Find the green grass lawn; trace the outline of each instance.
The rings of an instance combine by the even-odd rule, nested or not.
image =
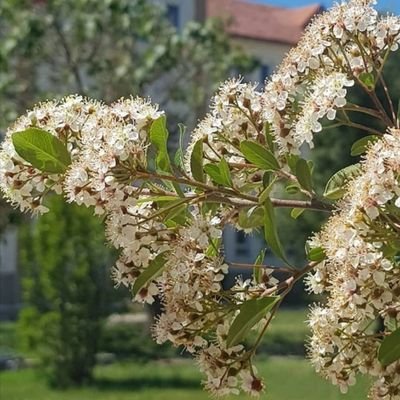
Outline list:
[[[153,362],[146,364],[122,363],[97,367],[95,383],[90,387],[60,391],[49,389],[44,380],[36,370],[24,370],[13,372],[0,372],[0,398],[6,400],[178,400],[192,400],[209,399],[208,395],[200,389],[201,376],[193,363],[187,360],[177,362]],[[296,358],[273,357],[258,363],[259,371],[266,381],[268,389],[261,399],[278,400],[360,400],[366,399],[366,388],[365,381],[355,386],[345,397],[339,394],[338,389],[316,376],[306,361]],[[244,395],[234,399],[245,399]]]
[[[305,352],[304,348],[304,344],[309,333],[309,330],[305,322],[307,318],[308,309],[301,308],[299,309],[289,309],[283,308],[278,311],[263,339],[259,348],[259,353],[265,353],[271,355],[298,355],[303,356]]]
[[[30,369],[14,372],[0,372],[0,400],[11,400],[193,400],[205,400],[210,397],[200,388],[201,376],[193,362],[185,359],[170,361],[155,361],[144,364],[133,363],[132,361],[105,366],[97,366],[95,373],[95,381],[90,387],[60,391],[49,389],[44,378],[40,375],[38,370]],[[366,400],[367,385],[365,380],[352,389],[347,396],[340,395],[338,389],[316,375],[306,361],[300,358],[272,356],[265,360],[265,354],[302,354],[304,350],[303,344],[308,332],[305,322],[308,310],[300,309],[295,310],[281,309],[272,323],[262,344],[260,360],[257,364],[260,373],[265,379],[268,391],[261,398],[269,400]],[[13,324],[0,325],[0,344],[19,349],[15,342],[15,333]],[[247,397],[241,396],[233,399],[243,399]]]

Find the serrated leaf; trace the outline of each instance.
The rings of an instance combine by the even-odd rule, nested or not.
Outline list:
[[[264,234],[266,242],[274,253],[276,255],[288,264],[289,263],[284,253],[283,247],[280,241],[277,229],[273,206],[269,198],[267,198],[264,204]]]
[[[290,215],[293,219],[297,219],[305,210],[306,209],[300,208],[295,208],[291,211]]]
[[[359,75],[358,79],[370,90],[374,89],[375,85],[375,77],[373,73],[367,72],[363,72]]]
[[[168,136],[168,131],[166,127],[166,117],[163,115],[153,122],[150,128],[150,141],[155,147],[157,149],[156,164],[157,169],[166,172],[171,172],[171,168],[168,150],[167,146]]]
[[[205,182],[205,178],[203,168],[203,143],[202,139],[201,139],[197,141],[193,147],[191,155],[190,164],[192,175],[194,179],[200,182]]]
[[[349,180],[353,178],[359,174],[361,170],[361,166],[357,163],[358,164],[351,165],[342,169],[334,174],[328,181],[323,195],[327,198],[333,200],[337,200],[343,197],[346,191],[345,189],[345,185]]]
[[[389,335],[384,338],[379,348],[378,353],[378,359],[383,366],[385,367],[396,361],[400,359],[400,328],[394,331]]]
[[[308,164],[306,160],[299,158],[296,164],[296,176],[301,186],[305,189],[309,191],[312,191],[312,185],[313,187],[312,181],[311,172]]]
[[[307,252],[307,256],[308,260],[315,262],[319,262],[323,261],[326,257],[326,254],[323,248],[319,247],[315,247],[317,248],[312,248]]]
[[[239,226],[245,229],[249,229],[259,227],[263,225],[264,221],[264,212],[263,207],[253,206],[255,207],[241,209],[239,213],[238,222]]]
[[[50,133],[42,129],[34,128],[29,128],[23,131],[13,133],[11,137],[15,150],[19,156],[36,168],[43,172],[50,173],[64,173],[71,163],[71,157],[65,144],[59,139]]]
[[[363,154],[367,149],[370,144],[375,142],[379,140],[377,136],[375,135],[368,135],[354,142],[351,148],[351,156],[357,156]]]
[[[162,272],[170,252],[166,251],[158,255],[150,262],[148,266],[139,276],[136,280],[133,286],[132,291],[133,295],[135,296],[139,293],[141,289],[145,287],[152,281],[158,277]]]
[[[256,166],[265,170],[279,170],[280,166],[277,160],[271,151],[257,143],[252,141],[243,141],[240,145],[240,149],[244,157],[251,163],[256,165]]]
[[[227,348],[237,345],[249,332],[273,307],[279,299],[276,295],[271,297],[267,297],[248,300],[243,303],[239,309],[239,313],[234,320],[228,332],[226,342]]]

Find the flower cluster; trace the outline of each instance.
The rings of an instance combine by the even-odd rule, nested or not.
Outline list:
[[[374,1],[354,0],[347,3],[338,4],[331,9],[315,18],[296,47],[290,51],[277,71],[266,83],[265,90],[262,96],[263,104],[263,116],[270,123],[275,134],[275,138],[282,152],[298,152],[301,145],[305,142],[312,144],[312,133],[321,131],[321,118],[335,119],[337,109],[343,109],[346,104],[346,87],[352,86],[355,81],[364,85],[365,77],[373,78],[368,74],[381,68],[388,52],[397,50],[400,39],[400,19],[392,16],[379,16],[376,10],[370,5]]]
[[[396,399],[400,394],[400,382],[398,378],[394,379],[393,373],[400,368],[400,363],[396,362],[386,367],[382,366],[377,357],[377,351],[382,338],[394,330],[400,319],[400,273],[397,256],[400,209],[400,163],[398,156],[400,149],[400,131],[393,129],[369,149],[358,176],[348,183],[348,193],[340,205],[340,212],[332,217],[322,231],[312,241],[312,246],[324,248],[327,257],[307,279],[310,290],[316,293],[326,292],[329,296],[326,306],[314,306],[311,312],[309,325],[312,331],[312,336],[309,345],[310,358],[317,371],[339,386],[344,393],[348,386],[354,384],[357,373],[368,374],[377,378],[370,395],[372,399]],[[374,330],[375,322],[383,320],[384,328],[378,331]]]
[[[273,223],[272,206],[292,207],[292,199],[274,199],[269,196],[276,182],[290,185],[303,199],[293,207],[327,209],[331,207],[317,198],[313,189],[309,164],[297,156],[304,142],[312,147],[314,133],[320,132],[327,121],[352,126],[348,113],[363,112],[392,129],[397,117],[387,115],[374,90],[384,80],[381,73],[388,54],[397,49],[400,41],[400,18],[379,15],[367,0],[350,0],[315,18],[297,47],[291,52],[261,90],[240,80],[230,80],[223,84],[213,99],[210,112],[195,130],[185,155],[172,165],[167,153],[166,134],[152,127],[166,121],[158,107],[143,99],[123,99],[110,106],[74,95],[58,101],[43,103],[17,121],[8,131],[0,153],[0,188],[11,203],[24,211],[46,212],[45,195],[50,192],[63,193],[68,201],[93,208],[95,213],[104,217],[108,241],[121,252],[113,271],[115,282],[130,288],[135,301],[152,304],[158,295],[163,309],[152,330],[157,343],[169,342],[183,347],[195,357],[206,377],[205,386],[217,396],[245,391],[256,396],[265,388],[252,364],[255,348],[240,343],[248,331],[265,331],[282,299],[309,268],[299,271],[291,267],[281,269],[288,277],[279,283],[272,274],[273,270],[261,265],[249,280],[238,279],[233,287],[225,287],[224,279],[229,270],[222,248],[222,231],[228,223],[248,232],[265,225],[266,237],[279,256],[284,257]],[[400,399],[400,361],[383,367],[376,358],[381,340],[395,328],[400,320],[399,249],[400,213],[399,162],[400,130],[390,129],[368,152],[357,177],[348,184],[346,195],[324,229],[310,241],[311,247],[322,248],[326,255],[325,261],[308,266],[314,269],[307,282],[311,292],[328,294],[327,304],[312,309],[309,323],[313,334],[309,346],[311,359],[317,370],[345,391],[359,373],[377,377],[370,394],[374,400]],[[51,171],[31,165],[15,145],[15,133],[43,134],[69,155],[64,164]],[[362,89],[376,107],[372,109],[348,103],[348,89],[355,85]],[[233,327],[244,317],[241,311],[254,304],[257,313],[238,340]],[[374,322],[381,318],[385,328],[378,332],[373,330]],[[356,125],[370,132],[372,128]]]
[[[55,173],[44,173],[31,165],[16,153],[11,137],[13,133],[23,131],[28,128],[40,128],[50,132],[59,139],[68,143],[68,149],[72,159],[76,159],[81,136],[90,134],[98,129],[99,122],[104,116],[106,112],[105,107],[100,103],[93,101],[84,101],[80,96],[71,96],[59,102],[52,101],[40,104],[34,109],[20,118],[8,129],[5,140],[2,145],[2,151],[0,157],[0,187],[10,201],[23,211],[32,210],[38,213],[42,213],[49,210],[42,204],[43,196],[50,191],[61,193],[63,175]]]
[[[249,172],[240,168],[240,163],[244,163],[244,158],[240,150],[240,143],[244,140],[251,140],[265,143],[264,129],[265,121],[262,117],[262,112],[261,93],[256,90],[256,85],[244,83],[239,79],[233,79],[222,84],[211,103],[211,111],[194,131],[187,152],[186,164],[188,171],[193,148],[198,141],[202,140],[204,144],[203,149],[205,158],[211,160],[217,161],[222,157],[232,166],[239,165],[233,176],[235,186],[243,186],[251,178]]]
[[[141,181],[141,173],[150,171],[147,165],[147,152],[151,144],[149,138],[151,126],[162,114],[156,108],[143,99],[122,100],[109,106],[79,97],[69,97],[59,102],[43,103],[23,117],[9,130],[1,154],[2,189],[11,201],[23,210],[47,212],[43,196],[52,190],[64,194],[68,201],[93,208],[95,213],[105,216],[106,235],[110,243],[121,252],[113,271],[115,284],[127,286],[134,294],[134,301],[152,304],[158,295],[164,308],[154,327],[154,337],[159,344],[168,341],[177,346],[183,346],[194,355],[207,377],[205,384],[208,389],[218,395],[239,392],[240,388],[252,394],[262,392],[263,385],[251,364],[251,352],[242,345],[226,346],[227,333],[241,306],[247,299],[255,298],[278,283],[270,275],[273,270],[264,270],[262,283],[246,281],[229,288],[223,288],[222,283],[229,266],[224,262],[221,246],[223,228],[228,219],[223,219],[232,209],[231,205],[219,206],[211,211],[196,203],[196,193],[187,188],[183,197],[172,198],[171,187],[159,181],[148,184]],[[49,175],[41,170],[33,167],[16,152],[13,141],[13,133],[39,127],[38,136],[45,131],[65,143],[72,160],[63,173]]]

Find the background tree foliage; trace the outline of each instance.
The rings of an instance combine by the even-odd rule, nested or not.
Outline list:
[[[36,102],[53,96],[60,97],[72,93],[79,93],[110,102],[122,96],[143,95],[156,91],[156,100],[164,107],[171,101],[183,100],[189,105],[201,105],[204,111],[204,104],[212,89],[222,80],[226,78],[232,68],[238,68],[240,72],[252,68],[253,64],[239,49],[233,47],[224,31],[222,24],[216,21],[209,21],[203,24],[192,22],[179,33],[169,23],[163,9],[148,0],[51,0],[45,1],[5,0],[0,3],[0,97],[0,123],[3,127],[17,115],[30,107]],[[163,100],[158,96],[163,93]]]
[[[49,213],[22,229],[21,240],[21,267],[23,274],[23,297],[26,307],[21,313],[19,323],[21,336],[27,349],[38,349],[51,382],[58,386],[66,386],[72,383],[80,384],[90,379],[101,329],[101,319],[107,311],[106,304],[107,293],[112,289],[108,275],[110,261],[110,251],[104,247],[104,230],[99,221],[93,218],[89,210],[65,203],[61,198],[55,197],[50,200],[53,213]]]

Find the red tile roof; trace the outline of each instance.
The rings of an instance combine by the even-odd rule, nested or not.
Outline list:
[[[228,21],[227,31],[234,36],[260,40],[291,44],[297,43],[300,38],[305,27],[310,21],[313,15],[322,11],[322,7],[318,4],[296,8],[284,8],[252,3],[242,0],[206,0],[206,17],[220,17]]]

